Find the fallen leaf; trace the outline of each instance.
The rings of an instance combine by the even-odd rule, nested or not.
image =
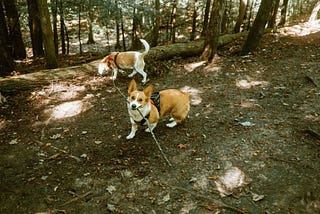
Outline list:
[[[261,200],[264,199],[265,196],[263,195],[259,195],[255,193],[251,192],[252,194],[252,200],[256,202]]]
[[[17,139],[14,139],[10,141],[9,144],[12,145],[18,144],[18,143]]]
[[[48,159],[51,160],[55,159],[62,154],[58,153],[56,154],[55,154],[49,157]]]
[[[107,187],[106,190],[111,194],[116,190],[115,186],[111,185]]]
[[[213,180],[217,180],[218,176],[209,176],[209,179]]]
[[[204,208],[210,211],[214,211],[214,212],[218,211],[218,209],[209,205],[204,205]]]
[[[178,147],[180,149],[186,149],[186,146],[188,145],[184,144],[179,144]]]

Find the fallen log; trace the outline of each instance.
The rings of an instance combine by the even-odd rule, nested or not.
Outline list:
[[[0,79],[0,92],[7,93],[13,93],[28,90],[49,84],[53,81],[60,80],[71,79],[80,76],[89,75],[93,75],[97,73],[97,66],[100,61],[101,60],[97,60],[92,62],[78,66],[76,66],[65,68],[60,68],[48,70],[44,70],[36,72],[5,78]],[[151,62],[162,60],[168,60],[178,56],[181,57],[187,57],[200,55],[202,52],[204,44],[204,40],[198,40],[185,43],[177,43],[164,46],[158,46],[150,49],[149,53],[145,57],[146,64],[148,64],[148,61]],[[246,32],[235,34],[229,34],[219,37],[219,46],[223,46],[241,37],[246,35]]]
[[[146,56],[145,58],[146,64],[150,59],[150,61],[161,60],[167,60],[177,56],[182,57],[187,57],[200,55],[202,53],[204,45],[204,40],[196,40],[191,42],[183,43],[177,43],[164,46],[159,46],[152,48]],[[242,33],[232,34],[228,34],[220,36],[218,41],[219,47],[223,46],[243,36],[247,35],[247,32],[240,32]]]

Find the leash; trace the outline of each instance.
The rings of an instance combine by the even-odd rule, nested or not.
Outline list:
[[[149,118],[144,117],[140,110],[139,109],[138,107],[137,110],[142,118],[146,121],[148,129],[149,129],[154,141],[155,141],[155,142],[163,157],[169,166],[172,167],[172,164],[171,163],[166,156],[161,147],[160,144],[157,139],[155,135],[151,129],[150,130],[150,125],[148,119]],[[112,82],[113,80],[113,86],[118,92],[125,100],[126,103],[130,103],[129,102],[127,99],[127,98],[122,92],[119,87],[116,86],[115,81],[113,78]]]

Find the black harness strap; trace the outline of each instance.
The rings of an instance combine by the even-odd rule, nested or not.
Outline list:
[[[151,97],[150,97],[156,107],[159,113],[160,111],[160,96],[159,92],[156,92],[152,94]]]
[[[147,119],[149,119],[150,113],[144,117],[141,121],[136,121],[134,122],[140,125],[144,125],[145,124]]]
[[[116,61],[117,61],[117,58],[119,54],[119,53],[120,52],[116,53],[114,58],[114,62],[117,68],[120,69],[120,68]]]
[[[150,98],[151,98],[152,101],[154,106],[157,108],[158,112],[160,112],[160,96],[159,92],[156,92],[152,94]],[[136,123],[140,125],[144,125],[145,124],[147,119],[149,119],[150,113],[144,117],[141,121],[135,121]]]

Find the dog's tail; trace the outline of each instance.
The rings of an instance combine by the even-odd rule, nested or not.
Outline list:
[[[150,46],[146,40],[142,39],[139,40],[143,43],[143,44],[145,48],[145,51],[141,54],[145,55],[149,52],[150,48]]]

